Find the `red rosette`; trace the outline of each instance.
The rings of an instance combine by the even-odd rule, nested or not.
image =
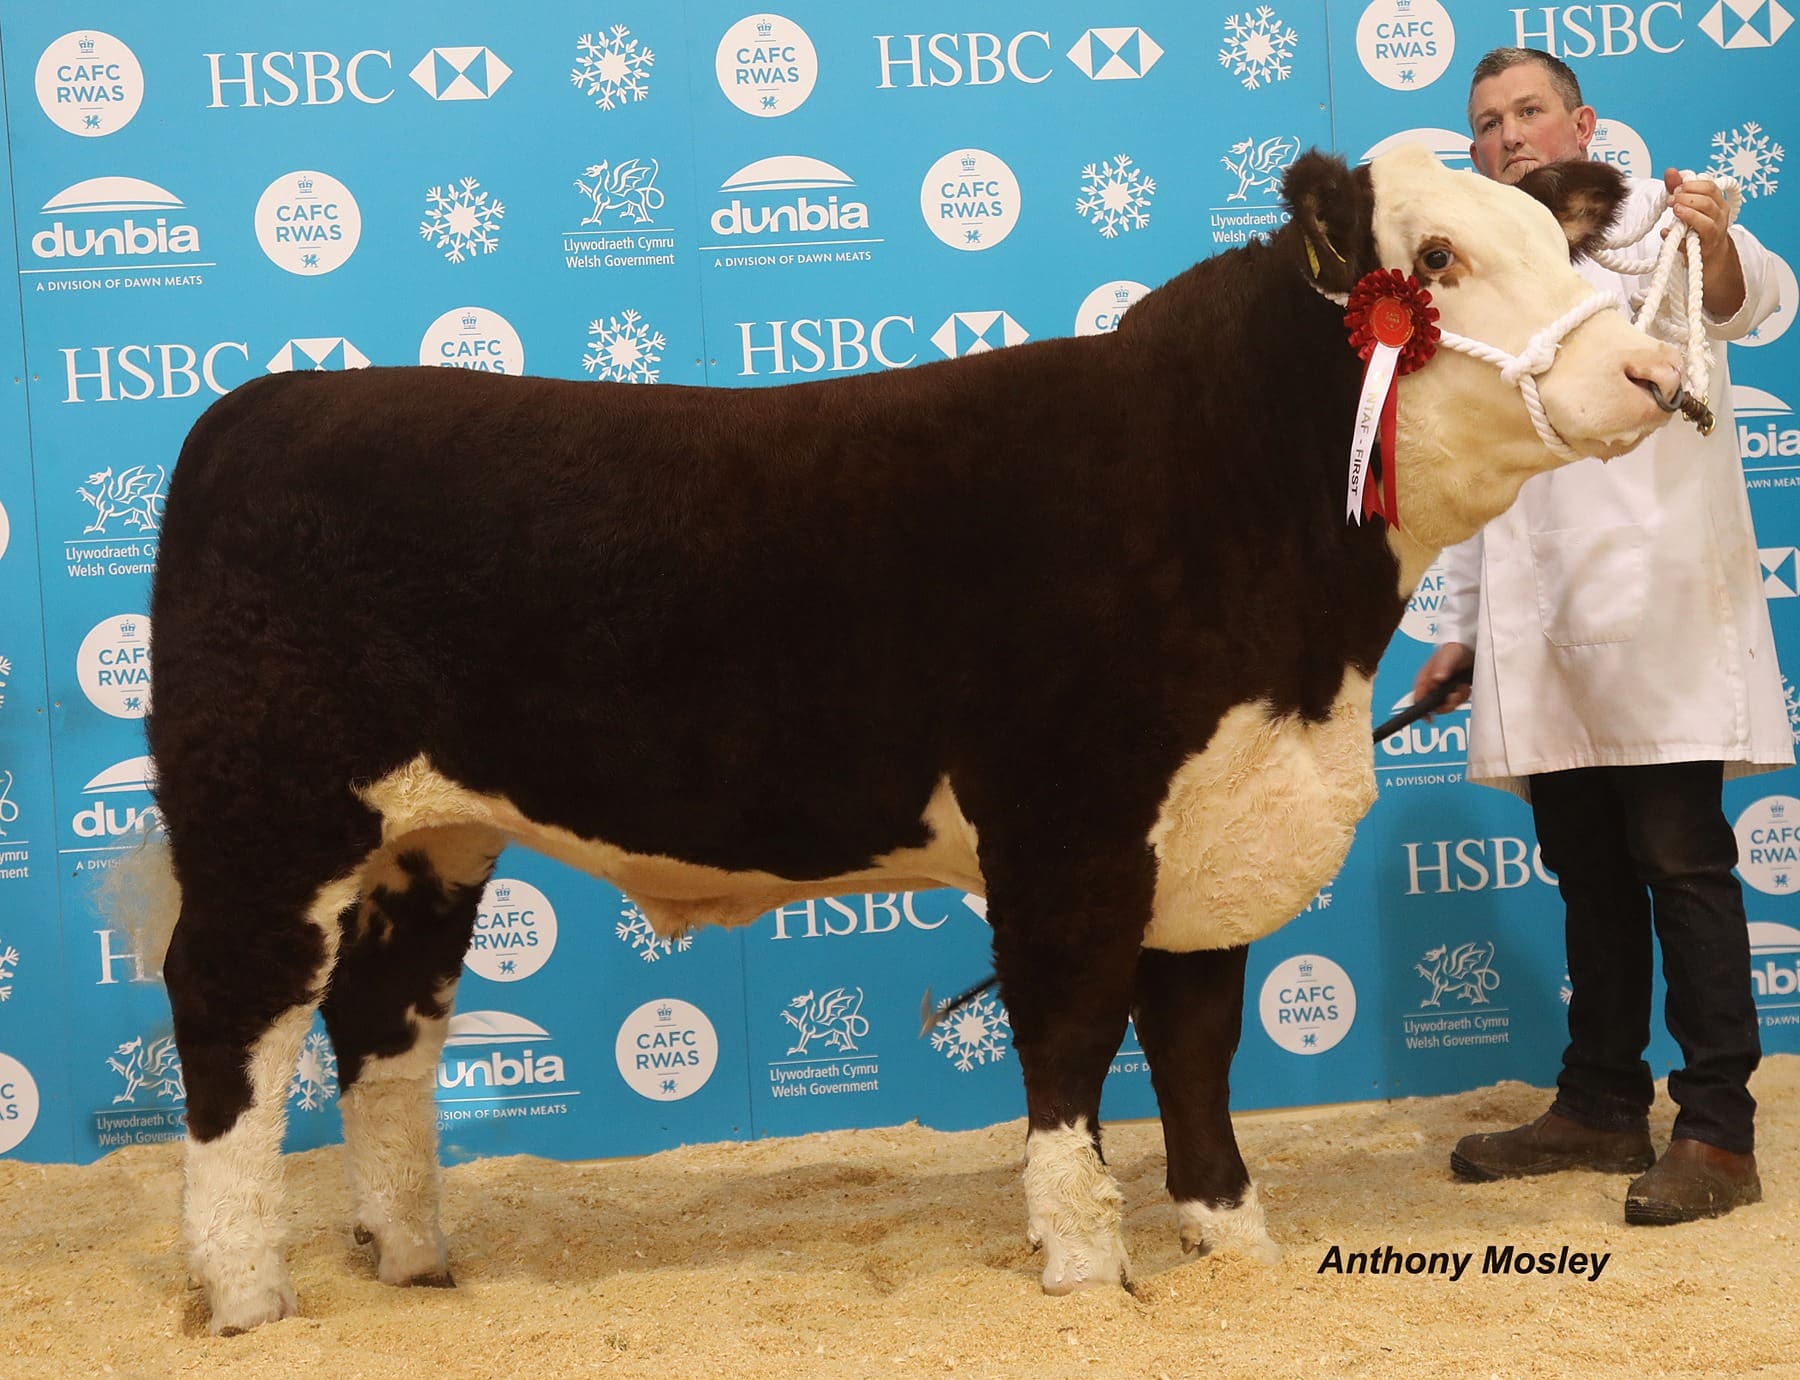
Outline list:
[[[1431,293],[1419,284],[1417,278],[1394,269],[1377,269],[1363,276],[1354,287],[1347,302],[1344,319],[1351,346],[1365,362],[1379,343],[1398,348],[1397,376],[1417,370],[1434,355],[1439,338],[1438,310],[1431,306]]]

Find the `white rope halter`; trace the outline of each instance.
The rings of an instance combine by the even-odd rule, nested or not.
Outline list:
[[[1647,199],[1640,214],[1613,232],[1589,257],[1602,266],[1625,275],[1652,274],[1648,288],[1632,297],[1633,324],[1647,333],[1663,300],[1676,256],[1685,245],[1687,260],[1684,378],[1675,403],[1658,402],[1672,410],[1678,406],[1708,434],[1713,426],[1705,402],[1711,358],[1704,337],[1702,262],[1697,232],[1677,220],[1658,254],[1634,257],[1621,252],[1652,235],[1670,200],[1667,188],[1659,188],[1657,197]],[[1535,333],[1517,356],[1477,340],[1440,327],[1439,344],[1499,367],[1503,381],[1519,388],[1538,437],[1549,450],[1567,460],[1578,458],[1551,425],[1541,403],[1537,379],[1552,367],[1565,337],[1597,313],[1627,305],[1618,292],[1601,289]],[[1735,218],[1742,199],[1736,179],[1714,176],[1726,202],[1728,218]],[[1314,281],[1316,291],[1341,306],[1348,303],[1348,294],[1327,292]]]

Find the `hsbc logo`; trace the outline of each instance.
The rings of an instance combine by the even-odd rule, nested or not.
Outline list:
[[[1797,576],[1797,551],[1793,546],[1772,548],[1759,548],[1759,560],[1765,596],[1769,599],[1790,598],[1800,595],[1800,580]]]
[[[1022,31],[1006,37],[989,32],[876,35],[879,71],[878,89],[997,85],[1007,79],[1032,86],[1047,81],[1055,72],[1055,46],[1048,31]],[[1088,28],[1067,51],[1064,57],[1092,81],[1140,80],[1155,66],[1165,50],[1139,26]]]
[[[859,372],[872,362],[887,370],[907,367],[917,361],[913,318],[890,314],[867,326],[856,318],[817,318],[797,320],[735,323],[740,332],[741,358],[740,377]]]
[[[287,340],[265,367],[269,373],[297,371],[339,371],[369,367],[370,359],[344,337],[320,337],[316,338],[298,338]]]
[[[1554,887],[1556,878],[1544,867],[1540,848],[1516,837],[1496,837],[1405,843],[1409,883],[1405,895],[1439,895],[1474,891],[1516,889],[1535,881]]]
[[[225,341],[200,349],[184,344],[135,344],[63,348],[67,390],[63,403],[163,400],[177,400],[195,397],[203,387],[221,396],[244,379],[220,380],[221,367],[236,373],[233,357],[248,365],[248,343]]]
[[[1684,42],[1681,0],[1656,0],[1643,6],[1615,3],[1512,9],[1517,46],[1540,48],[1563,59],[1623,56],[1642,48],[1662,55],[1680,50]]]
[[[1792,25],[1794,16],[1777,0],[1717,0],[1699,21],[1700,30],[1720,46],[1728,50],[1768,48],[1776,44]]]
[[[490,49],[483,47],[447,47],[431,49],[409,73],[411,79],[436,101],[486,100],[498,91],[513,71]]]
[[[1028,338],[1028,332],[1005,311],[954,312],[931,337],[932,343],[948,358],[958,358],[1022,343]]]

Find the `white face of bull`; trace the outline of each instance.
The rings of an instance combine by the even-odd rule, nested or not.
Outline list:
[[[1372,161],[1374,243],[1382,265],[1416,273],[1429,284],[1441,327],[1517,355],[1537,332],[1593,295],[1594,289],[1569,265],[1570,244],[1581,231],[1567,233],[1551,210],[1529,195],[1468,172],[1450,171],[1423,148],[1403,148]],[[1525,478],[1564,462],[1538,438],[1520,391],[1492,364],[1442,348],[1426,365],[1400,382],[1398,394],[1397,481],[1401,526],[1420,542],[1437,548],[1464,539],[1511,504]],[[1577,456],[1615,457],[1634,447],[1669,418],[1643,385],[1653,383],[1672,399],[1680,381],[1679,356],[1609,309],[1592,316],[1567,335],[1552,367],[1537,380],[1550,425]]]

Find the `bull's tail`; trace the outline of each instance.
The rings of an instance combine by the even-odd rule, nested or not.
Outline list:
[[[173,867],[171,847],[165,834],[151,831],[101,875],[96,896],[102,916],[112,925],[129,933],[147,974],[160,972],[181,907],[181,890]]]

